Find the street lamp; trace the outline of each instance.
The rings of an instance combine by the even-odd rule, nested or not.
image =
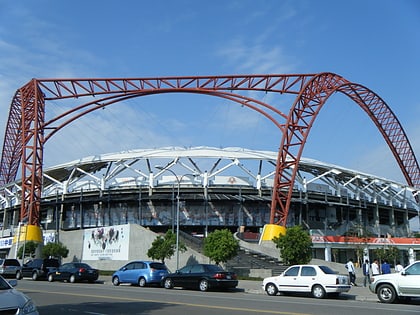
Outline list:
[[[160,170],[163,171],[167,171],[173,174],[175,177],[177,181],[177,195],[176,200],[177,198],[176,217],[176,270],[180,269],[179,268],[179,225],[180,217],[179,219],[180,213],[180,188],[181,182],[184,176],[191,175],[189,174],[185,174],[180,177],[172,170],[166,168],[162,166],[155,166],[155,168]]]

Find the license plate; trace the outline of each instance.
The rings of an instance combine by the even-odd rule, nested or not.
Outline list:
[[[226,278],[229,280],[231,279],[231,276],[229,275],[228,274]]]

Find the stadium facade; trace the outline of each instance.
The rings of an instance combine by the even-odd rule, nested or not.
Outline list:
[[[63,239],[65,234],[78,230],[86,231],[83,242],[87,244],[87,238],[97,239],[97,232],[106,230],[110,239],[115,239],[117,231],[123,231],[125,226],[141,226],[157,233],[176,228],[176,214],[179,213],[179,225],[182,232],[201,237],[216,229],[225,228],[236,231],[246,239],[250,240],[261,233],[263,228],[269,221],[277,152],[247,150],[243,148],[214,148],[210,147],[170,148],[136,150],[92,156],[73,161],[44,170],[41,209],[41,223],[45,241]],[[412,238],[409,221],[418,216],[419,206],[414,197],[416,190],[401,183],[339,166],[310,159],[302,158],[299,163],[287,225],[302,225],[310,231],[313,242],[313,257],[327,260],[342,261],[356,256],[355,251],[361,248],[365,250],[364,255],[369,255],[369,251],[382,246],[396,246],[400,249],[401,259],[408,261],[416,258],[416,251],[420,251],[420,240]],[[9,193],[0,200],[0,220],[2,224],[2,236],[0,246],[0,257],[10,255],[14,236],[20,227],[19,216],[20,206],[19,181],[2,188]]]

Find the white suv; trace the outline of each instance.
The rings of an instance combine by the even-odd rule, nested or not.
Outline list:
[[[371,292],[376,294],[381,302],[386,303],[393,303],[397,299],[401,299],[415,297],[420,297],[420,261],[416,261],[402,270],[401,272],[397,273],[379,275],[373,277],[369,288]]]

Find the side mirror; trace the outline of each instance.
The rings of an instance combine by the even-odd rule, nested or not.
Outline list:
[[[406,276],[406,273],[404,269],[402,272],[401,270],[401,275]]]
[[[8,281],[9,283],[12,287],[16,287],[18,283],[16,279],[13,279]]]

